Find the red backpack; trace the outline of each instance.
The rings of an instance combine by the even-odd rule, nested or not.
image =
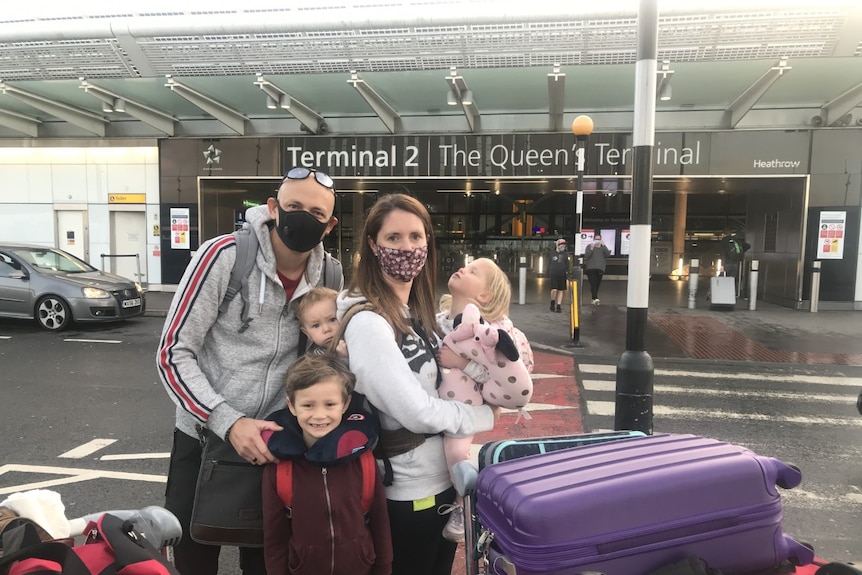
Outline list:
[[[0,557],[0,572],[9,575],[26,575],[34,573],[55,573],[65,575],[179,575],[178,571],[142,534],[135,530],[131,521],[126,521],[105,512],[97,521],[91,522],[86,528],[87,538],[84,544],[71,547],[61,542],[35,542],[28,544],[31,537],[24,537],[20,548]]]
[[[374,455],[370,450],[366,450],[359,457],[363,476],[361,498],[361,507],[366,516],[369,512],[374,498],[377,469]],[[287,518],[292,518],[293,485],[293,465],[291,460],[286,460],[278,463],[276,469],[276,490],[279,497],[285,505]]]

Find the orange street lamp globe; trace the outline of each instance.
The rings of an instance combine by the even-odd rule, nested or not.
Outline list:
[[[593,120],[589,116],[583,115],[579,115],[572,121],[572,131],[575,136],[580,137],[588,136],[592,133],[594,126]]]

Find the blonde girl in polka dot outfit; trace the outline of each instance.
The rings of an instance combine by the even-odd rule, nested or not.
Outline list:
[[[511,408],[523,408],[528,402],[534,389],[529,375],[533,368],[533,353],[526,336],[514,326],[508,316],[511,297],[511,285],[506,275],[492,259],[478,258],[452,274],[448,282],[449,294],[442,296],[440,304],[441,312],[436,315],[441,331],[446,335],[437,360],[443,371],[442,382],[438,391],[440,397],[474,404],[488,403]],[[517,352],[514,360],[505,359],[498,351],[494,365],[490,364],[486,355],[493,353],[478,341],[490,330],[496,335],[496,330],[502,330],[510,337]],[[455,318],[463,313],[465,318],[472,314],[469,304],[476,306],[485,325],[476,329],[476,337],[471,337],[473,347],[468,351],[471,341],[463,340],[458,345],[452,342]],[[448,467],[460,461],[469,459],[472,436],[454,437],[448,435],[443,437]],[[443,532],[444,537],[453,541],[464,541],[463,512],[460,500],[440,511],[451,515]],[[505,399],[494,392],[505,388]]]

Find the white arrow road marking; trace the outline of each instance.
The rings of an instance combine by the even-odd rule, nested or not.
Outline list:
[[[785,416],[754,413],[740,413],[711,409],[696,409],[676,408],[665,406],[654,406],[653,411],[654,415],[687,418],[695,420],[704,419],[745,420],[766,421],[774,423],[786,423],[808,425],[825,425],[862,427],[862,418],[831,418],[816,416],[809,417],[801,416]],[[615,416],[615,403],[610,401],[587,401],[587,410],[589,414],[599,416]]]
[[[566,405],[562,405],[543,403],[529,403],[526,407],[526,411],[530,412],[537,411],[544,411],[564,409],[574,409],[576,406]],[[520,410],[504,408],[500,411],[504,414],[516,413]]]
[[[62,458],[83,458],[116,442],[116,439],[99,439],[97,438],[62,454],[57,457]]]
[[[170,456],[170,452],[164,452],[162,453],[150,453],[128,454],[119,454],[105,455],[100,457],[100,460],[105,461],[132,460],[155,459],[168,459]]]
[[[572,377],[572,375],[554,374],[549,374],[533,373],[530,378],[535,381],[536,380],[546,379],[559,378]]]
[[[857,387],[862,387],[862,378],[841,376],[822,376],[795,374],[791,375],[782,375],[746,372],[742,373],[674,370],[668,369],[654,369],[654,375],[659,376],[701,378],[705,379],[766,381],[784,383],[803,383]],[[593,374],[616,374],[616,366],[596,364],[583,364],[579,366],[581,372]]]
[[[122,340],[111,340],[89,339],[78,339],[68,338],[63,340],[66,342],[89,343],[101,343],[118,344],[122,343]]]
[[[771,400],[777,399],[788,400],[799,400],[845,404],[849,403],[855,403],[857,396],[855,392],[851,395],[825,394],[816,394],[768,391],[769,392],[755,391],[737,391],[695,387],[688,387],[665,385],[654,385],[654,392],[659,393],[724,397],[755,398],[766,397]],[[614,381],[594,380],[584,380],[582,383],[585,390],[590,391],[615,392],[616,385]]]
[[[114,479],[162,483],[166,483],[167,477],[163,475],[145,474],[65,467],[7,464],[0,467],[0,476],[8,472],[14,472],[63,475],[67,476],[57,479],[30,483],[0,488],[0,495],[15,492],[98,479]]]

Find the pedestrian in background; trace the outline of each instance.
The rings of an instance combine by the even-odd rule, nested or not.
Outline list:
[[[610,255],[610,250],[604,243],[600,235],[595,235],[592,243],[585,248],[584,259],[586,274],[589,280],[593,305],[599,305],[600,301],[598,295],[599,289],[607,263],[607,259]]]
[[[550,311],[560,313],[562,300],[567,288],[567,280],[569,272],[569,265],[566,241],[564,238],[559,238],[555,243],[554,249],[549,253],[548,260],[548,270],[550,281],[551,290],[550,295]]]

